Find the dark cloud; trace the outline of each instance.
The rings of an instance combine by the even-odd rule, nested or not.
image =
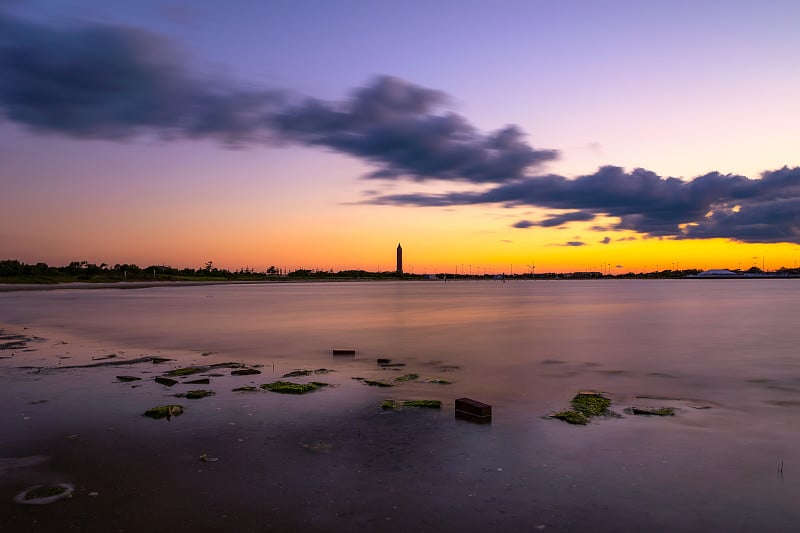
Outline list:
[[[275,91],[259,91],[230,86],[217,80],[194,77],[182,67],[185,59],[174,45],[159,35],[133,28],[110,26],[51,27],[33,24],[0,14],[0,109],[8,119],[24,124],[38,131],[58,133],[76,137],[121,139],[145,133],[154,133],[164,137],[213,137],[225,142],[250,141],[266,135],[266,116],[281,94]]]
[[[448,205],[498,203],[511,207],[526,206],[572,210],[561,217],[576,220],[591,220],[597,216],[619,217],[619,222],[603,228],[609,230],[631,230],[654,237],[693,238],[726,238],[748,242],[800,242],[800,167],[788,168],[763,173],[760,180],[714,172],[686,181],[670,177],[661,177],[650,171],[641,168],[626,173],[622,168],[607,166],[592,174],[572,179],[556,175],[543,175],[499,185],[482,192],[458,192],[434,195],[385,195],[370,202],[400,205]],[[550,217],[554,223],[559,222],[559,217]]]
[[[544,227],[555,227],[562,226],[568,222],[579,221],[589,221],[594,219],[595,215],[589,212],[576,211],[557,215],[552,215],[541,221],[537,225]]]
[[[411,178],[417,180],[437,179],[478,183],[500,183],[525,178],[530,168],[558,157],[554,150],[536,150],[526,143],[523,133],[514,125],[486,135],[480,133],[461,116],[441,109],[447,98],[440,92],[415,86],[397,78],[383,76],[375,79],[372,84],[353,92],[348,100],[337,104],[311,98],[281,111],[273,117],[272,124],[281,136],[304,144],[321,146],[368,160],[378,167],[368,178],[385,179]]]
[[[581,241],[570,241],[566,243],[565,242],[565,246],[574,247],[586,246],[586,243]]]
[[[558,227],[574,221],[586,221],[594,219],[595,214],[577,211],[575,212],[571,212],[549,216],[542,220],[536,222],[527,220],[522,220],[514,224],[513,227],[523,229],[535,226],[546,227]]]
[[[611,242],[611,238],[607,236],[600,241],[598,241],[602,244],[608,244]]]
[[[557,157],[555,150],[536,150],[526,142],[524,134],[513,124],[488,134],[481,133],[464,118],[444,109],[448,97],[438,91],[416,86],[394,77],[381,76],[354,92],[344,102],[329,102],[311,98],[301,99],[284,91],[254,89],[208,76],[195,76],[184,67],[188,63],[174,44],[156,34],[132,28],[115,26],[48,27],[0,14],[0,110],[7,118],[37,130],[79,137],[121,139],[143,134],[155,134],[164,137],[210,137],[229,143],[284,141],[319,146],[367,160],[378,168],[368,177],[384,179],[409,178],[417,180],[439,179],[483,183],[501,183],[527,176],[529,169]]]

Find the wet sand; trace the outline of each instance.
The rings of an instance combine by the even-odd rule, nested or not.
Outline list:
[[[507,368],[490,377],[469,367],[477,363],[419,357],[391,358],[405,367],[380,368],[375,359],[392,351],[358,351],[355,357],[333,357],[326,345],[304,359],[253,356],[241,362],[260,368],[260,376],[232,376],[229,369],[215,368],[179,381],[209,377],[210,384],[162,386],[152,380],[173,368],[240,361],[225,353],[134,348],[50,327],[0,325],[8,339],[0,342],[0,373],[0,531],[485,531],[489,530],[600,531],[795,531],[800,520],[797,434],[794,377],[765,374],[742,389],[722,377],[709,388],[700,380],[668,374],[643,375],[623,366],[548,357],[534,363],[537,373],[530,386],[505,390],[482,381],[503,382]],[[600,388],[612,398],[615,416],[603,417],[582,428],[547,418],[547,413],[567,407],[572,394],[586,387]],[[291,370],[324,368],[335,371],[291,381],[323,381],[333,385],[303,396],[232,392],[233,388],[272,382]],[[70,483],[76,487],[72,498],[46,505],[15,504],[14,496],[36,484]],[[492,424],[478,424],[454,418],[453,400],[465,395],[493,404]],[[407,409],[384,412],[379,405],[385,399],[441,399],[442,410]],[[675,417],[627,416],[623,408],[640,404],[676,407]],[[149,407],[173,403],[185,405],[185,413],[166,421],[142,416]],[[390,381],[407,373],[419,373],[420,379],[385,388],[370,387],[353,377]],[[87,366],[155,356],[172,359],[159,365],[148,361],[122,366]],[[217,394],[196,401],[173,396],[191,389],[212,389]],[[141,381],[118,382],[119,374],[142,377]],[[428,379],[448,379],[451,385],[432,384]]]

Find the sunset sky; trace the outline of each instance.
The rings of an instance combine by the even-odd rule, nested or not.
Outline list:
[[[795,267],[800,259],[800,1],[412,1],[202,1],[0,0],[0,258],[60,265],[75,261],[199,267],[210,260],[220,267],[393,270],[396,243],[402,242],[407,272],[467,271],[492,273],[608,270],[614,273],[672,268]]]

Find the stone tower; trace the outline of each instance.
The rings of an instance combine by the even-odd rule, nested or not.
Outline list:
[[[402,248],[399,242],[398,244],[397,249],[397,275],[402,275],[403,273],[403,269]]]

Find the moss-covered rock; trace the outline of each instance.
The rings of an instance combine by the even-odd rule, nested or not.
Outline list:
[[[411,374],[406,374],[402,376],[395,378],[395,381],[400,382],[404,382],[416,380],[419,378],[419,375],[414,373],[409,373]]]
[[[407,400],[402,402],[403,407],[420,408],[431,408],[440,409],[443,403],[439,400]]]
[[[73,485],[66,483],[59,483],[52,485],[39,485],[30,488],[17,495],[14,499],[15,502],[23,504],[31,504],[40,505],[53,503],[61,499],[71,497],[74,490]]]
[[[316,391],[323,387],[329,386],[327,383],[313,382],[301,384],[283,381],[276,381],[276,382],[260,385],[261,388],[268,391],[286,394],[303,394]]]
[[[396,410],[400,407],[399,406],[397,401],[390,399],[386,399],[388,400],[385,400],[381,403],[380,408],[384,410]]]
[[[551,418],[555,418],[576,425],[584,425],[588,424],[591,418],[608,414],[611,401],[600,393],[592,392],[580,392],[571,399],[572,410],[564,410],[550,415]]]
[[[240,387],[232,389],[232,392],[257,392],[258,390],[256,387],[252,386],[243,386],[245,387]]]
[[[585,415],[577,411],[573,410],[565,410],[550,415],[551,418],[562,420],[571,424],[578,425],[585,425],[589,423],[589,418]]]
[[[231,375],[239,376],[244,375],[257,375],[262,373],[260,371],[253,368],[243,368],[245,369],[232,370]]]
[[[611,401],[598,393],[590,392],[580,392],[573,398],[571,402],[573,409],[589,417],[599,416],[607,414]]]
[[[173,404],[160,406],[149,409],[144,412],[144,416],[156,419],[166,418],[169,419],[173,416],[180,416],[184,410],[183,405]]]
[[[653,416],[675,416],[675,409],[671,407],[653,408],[655,407],[634,407],[636,406],[625,409],[626,413],[634,415]]]
[[[155,378],[155,382],[160,384],[163,385],[170,387],[178,383],[178,381],[167,377],[164,377],[160,376]]]
[[[184,397],[188,399],[199,399],[207,397],[215,394],[215,392],[211,390],[200,389],[198,390],[190,390],[185,393],[174,395],[177,397]]]
[[[296,370],[287,373],[282,376],[282,378],[301,377],[309,376],[314,372],[310,370]]]
[[[392,383],[380,380],[370,380],[364,379],[362,380],[361,380],[364,384],[375,387],[390,387],[394,386]]]
[[[186,376],[198,373],[205,369],[202,367],[195,367],[191,366],[189,367],[185,367],[172,370],[167,372],[166,375],[176,377]]]

